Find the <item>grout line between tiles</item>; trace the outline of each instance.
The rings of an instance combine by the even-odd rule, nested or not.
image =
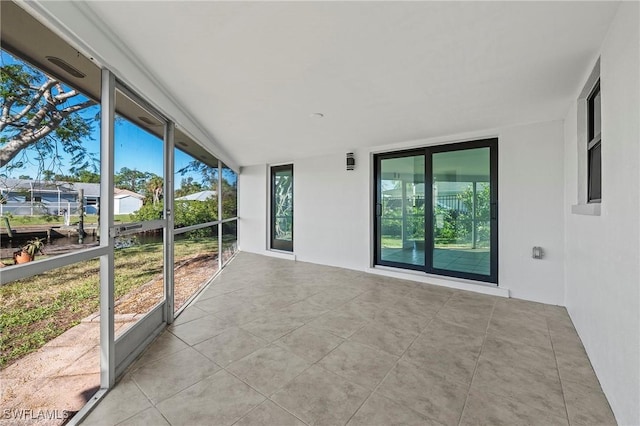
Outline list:
[[[389,369],[385,375],[378,383],[375,387],[350,417],[345,424],[349,423],[353,417],[357,414],[364,405],[379,388],[389,375],[397,366],[405,354],[417,339],[428,329],[429,325],[433,322],[436,317],[438,312],[443,308],[455,292],[452,292],[447,299],[434,314],[430,321],[426,324],[424,328],[416,336],[397,359],[393,366]],[[403,406],[406,406],[402,403],[399,403]],[[421,413],[423,416],[428,417]]]
[[[476,374],[479,362],[482,355],[482,352],[487,339],[488,333],[489,328],[492,320],[495,309],[496,304],[495,299],[494,301],[491,313],[489,317],[489,321],[487,322],[487,326],[485,330],[485,333],[482,345],[477,357],[473,372],[472,377],[469,383],[466,398],[458,420],[458,425],[460,425],[465,411],[466,410],[469,397],[471,390]]]
[[[556,371],[557,373],[561,391],[567,420],[567,424],[569,425],[571,424],[569,416],[567,404],[565,394],[565,387],[562,378],[560,374],[560,370],[553,340],[551,331],[549,327],[549,321],[547,317],[546,319],[547,329],[549,333],[549,338],[551,343],[551,347],[553,352],[554,359],[556,366]]]
[[[281,408],[301,421],[305,424],[309,423],[305,422],[293,413],[288,410],[280,405],[270,397],[270,395],[266,395],[262,392],[245,381],[240,377],[225,367],[222,367],[222,369],[261,395],[265,397],[265,401],[268,400],[272,402]],[[280,388],[273,392],[271,396],[274,395],[281,390],[314,365],[314,363],[302,371],[297,375]],[[252,409],[243,415],[238,421],[247,415]],[[261,404],[258,404],[258,406],[264,404],[264,400]]]
[[[357,295],[345,301],[339,302],[339,304],[331,309],[306,321],[301,321],[303,324],[291,330],[274,340],[269,342],[265,347],[271,345],[276,345],[289,352],[291,352],[288,348],[280,346],[276,342],[283,337],[287,336],[302,327],[306,325],[339,337],[344,340],[319,359],[315,361],[307,360],[312,364],[271,394],[271,397],[283,389],[290,383],[306,372],[310,368],[317,365],[318,367],[323,368],[318,362],[323,359],[337,349],[341,344],[350,339],[364,328],[373,323],[375,321],[367,319],[357,329],[346,338],[337,335],[330,331],[313,327],[310,323],[328,312],[334,312],[338,311],[347,304],[352,302],[373,289],[362,291]],[[393,364],[384,376],[369,393],[363,401],[351,415],[347,421],[348,424],[354,417],[371,398],[374,393],[378,392],[380,387],[389,376],[406,354],[409,349],[420,337],[428,334],[428,328],[437,320],[439,314],[451,301],[455,294],[459,294],[459,291],[452,291],[440,306],[435,310],[426,323],[405,348],[399,356],[392,354],[393,356],[397,356],[397,360]],[[489,333],[491,322],[496,312],[496,302],[494,301],[484,333],[484,338],[480,350],[476,359],[475,365],[471,379],[469,383],[466,396],[463,407],[460,413],[458,424],[460,424],[466,411],[469,397],[473,383],[475,379],[480,359],[483,353]],[[269,396],[266,395],[259,391],[227,369],[227,367],[220,366],[221,369],[230,374],[264,397],[264,401],[250,409],[234,422],[234,424],[242,419],[262,405],[266,403],[267,400],[273,403],[302,422],[306,424],[303,420],[285,408],[281,406]],[[283,310],[294,304],[306,301],[315,295],[325,292],[332,292],[323,287],[323,289],[306,297],[306,298],[292,302],[283,307],[276,309],[276,311]],[[384,304],[379,304],[371,302],[366,302],[377,306],[382,310],[388,310],[392,312],[406,312],[399,308]],[[556,355],[556,351],[553,340],[554,339],[550,339],[556,365],[556,372],[559,377],[559,372],[558,359]],[[260,339],[265,340],[261,337],[250,332],[241,327],[248,322],[243,322],[243,324],[234,324],[234,326]],[[135,385],[151,403],[151,406],[156,407],[156,404],[153,403],[140,387],[136,381],[132,379]],[[189,347],[193,348],[196,345],[190,345],[167,329],[172,336],[185,343]],[[565,406],[565,410],[568,420],[568,414],[564,392],[564,385],[562,389]],[[411,292],[396,297],[401,298],[411,298]],[[448,321],[445,319],[440,319],[444,322],[462,327],[463,325]],[[379,348],[362,343],[359,343],[380,351],[387,352]],[[234,361],[238,361],[255,353],[259,348],[239,359]],[[187,387],[186,389],[199,383],[211,376],[207,376],[199,381]],[[548,319],[545,324],[548,333],[551,335],[549,327],[550,327]],[[208,315],[218,318],[215,313],[211,313],[201,310]],[[258,283],[244,288],[259,287]],[[139,412],[122,421],[124,421],[141,413]],[[229,294],[242,289],[237,289],[224,294]],[[332,372],[331,373],[341,377],[340,373]],[[399,402],[400,405],[407,408],[403,402]],[[188,321],[180,325],[188,324],[192,321]],[[305,359],[305,357],[295,354],[299,357]],[[160,358],[151,362],[158,361],[163,358]],[[127,375],[131,375],[132,372],[127,372]],[[202,354],[213,362],[216,363],[205,355]],[[352,381],[347,378],[343,378],[348,381]],[[175,355],[173,353],[166,356]],[[159,403],[167,398],[163,398]],[[562,384],[561,377],[559,382]],[[420,413],[423,416],[430,417]],[[368,388],[362,387],[368,390]],[[183,389],[178,392],[182,392]]]

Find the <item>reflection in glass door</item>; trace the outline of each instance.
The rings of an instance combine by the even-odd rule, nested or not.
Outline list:
[[[432,197],[430,228],[432,237],[431,252],[431,265],[432,270],[443,274],[491,281],[495,273],[492,267],[492,254],[495,248],[492,239],[493,233],[492,210],[495,204],[496,187],[492,180],[491,146],[473,148],[466,144],[433,148],[430,167]]]
[[[419,270],[435,274],[497,283],[497,138],[477,141],[431,147],[416,150],[376,155],[376,203],[375,207],[376,221],[376,264]]]
[[[271,167],[271,248],[274,249],[288,251],[293,251],[293,165],[284,165]]]
[[[381,157],[378,166],[378,180],[377,227],[380,236],[378,248],[378,259],[390,265],[397,264],[402,267],[413,269],[423,269],[425,262],[425,189],[424,181],[425,171],[425,154],[421,153],[404,153]]]

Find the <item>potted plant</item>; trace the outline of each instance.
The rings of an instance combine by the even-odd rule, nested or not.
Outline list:
[[[44,238],[35,238],[30,240],[18,251],[14,252],[13,256],[15,264],[19,264],[29,262],[35,259],[36,254],[39,253],[44,254],[42,249],[44,245]]]

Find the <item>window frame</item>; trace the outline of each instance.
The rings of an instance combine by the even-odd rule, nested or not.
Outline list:
[[[596,107],[596,97],[601,107],[601,94],[600,79],[599,77],[587,97],[587,203],[600,203],[602,198],[602,178],[601,145],[602,140],[600,131],[596,133],[595,131],[597,123],[601,129],[601,113],[599,118],[600,124],[596,122],[596,117],[595,113]],[[598,167],[597,177],[595,175],[594,166],[593,162],[595,158],[593,154],[599,148]],[[594,193],[594,187],[597,182],[600,189],[600,194]]]
[[[374,219],[373,238],[373,266],[392,267],[423,272],[438,277],[445,277],[457,278],[498,285],[498,253],[499,249],[498,192],[498,159],[499,137],[492,137],[468,141],[425,146],[420,148],[406,150],[383,152],[374,154],[373,185],[374,190],[372,215]],[[433,197],[433,154],[474,149],[478,148],[489,148],[490,185],[489,212],[489,220],[491,224],[490,239],[490,272],[486,275],[469,272],[465,272],[435,267],[432,256],[435,247],[433,235],[434,223],[434,217],[429,210],[433,208]],[[420,155],[425,155],[425,231],[424,235],[425,251],[425,257],[423,265],[396,262],[382,259],[382,252],[381,237],[382,227],[381,217],[382,205],[381,201],[382,189],[380,176],[382,172],[381,163],[384,160]]]
[[[576,196],[575,204],[571,204],[571,214],[591,216],[601,216],[602,200],[589,202],[589,178],[588,143],[590,138],[589,131],[589,104],[588,99],[597,83],[601,80],[600,69],[600,58],[597,58],[590,73],[586,79],[582,89],[577,98],[576,103],[576,155],[577,165],[576,188]]]
[[[294,168],[293,163],[289,163],[270,167],[270,223],[269,227],[270,231],[270,243],[269,248],[272,250],[278,250],[293,253],[294,231],[294,216],[295,206],[294,189],[295,185]],[[282,171],[291,171],[291,198],[292,196],[291,205],[291,241],[279,240],[275,238],[276,233],[275,226],[276,222],[275,201],[276,196],[275,191],[276,182],[275,181],[276,174]]]

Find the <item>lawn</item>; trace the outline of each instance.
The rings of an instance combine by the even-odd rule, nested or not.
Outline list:
[[[383,235],[381,239],[381,246],[385,248],[402,248],[402,240],[400,237],[394,236]]]
[[[77,324],[87,316],[98,311],[99,305],[99,259],[93,259],[54,270],[32,277],[10,283],[0,287],[0,300],[3,308],[0,314],[0,368],[3,368],[25,355],[38,349],[51,340]],[[115,300],[123,298],[162,275],[163,261],[161,242],[138,245],[124,249],[117,250],[115,256],[116,273],[115,286]],[[199,257],[209,257],[218,250],[215,237],[177,240],[174,247],[174,263],[178,264]]]
[[[14,228],[21,226],[50,225],[64,225],[64,217],[61,216],[51,215],[29,216],[15,215],[6,215],[1,218],[8,217],[11,228]],[[133,221],[130,214],[114,215],[114,222],[129,222]],[[96,224],[98,221],[98,216],[93,214],[84,215],[84,224]],[[70,224],[77,224],[79,220],[79,215],[71,215],[70,220]],[[0,222],[0,227],[5,227],[6,224],[3,218]]]

